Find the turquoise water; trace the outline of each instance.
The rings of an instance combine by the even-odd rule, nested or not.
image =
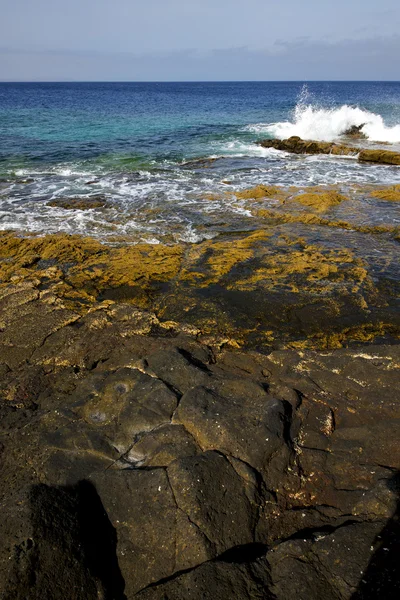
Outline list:
[[[155,242],[170,232],[174,239],[193,241],[214,235],[218,223],[240,218],[246,211],[231,199],[233,191],[260,183],[286,186],[343,183],[400,183],[400,169],[396,167],[366,167],[352,160],[328,157],[296,157],[259,147],[256,143],[261,138],[295,135],[312,139],[336,139],[350,126],[364,124],[368,144],[385,143],[397,149],[400,144],[400,83],[268,83],[96,83],[0,84],[0,228],[40,232],[63,231],[96,235],[102,239],[118,235]],[[62,198],[103,196],[106,206],[86,211],[62,209],[48,206],[48,201]],[[210,194],[224,194],[224,200],[210,202]],[[202,158],[217,159],[209,162],[189,162]]]

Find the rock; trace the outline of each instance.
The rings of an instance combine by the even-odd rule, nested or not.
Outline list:
[[[190,356],[190,354],[177,348],[171,351],[162,351],[152,354],[148,360],[148,366],[157,376],[175,389],[182,393],[197,385],[207,384],[210,379],[210,373],[208,367],[203,363]]]
[[[340,526],[330,534],[315,531],[314,535],[305,533],[292,540],[281,544],[267,554],[272,582],[270,589],[276,599],[283,600],[294,596],[300,600],[318,600],[322,598],[330,600],[348,599],[352,598],[374,552],[374,542],[382,526],[381,522],[371,523],[351,523]]]
[[[12,309],[10,318],[7,322],[7,327],[2,332],[0,329],[0,346],[2,355],[6,360],[7,364],[16,366],[31,356],[34,350],[41,345],[49,335],[70,324],[78,320],[80,315],[72,311],[48,305],[42,302],[27,302],[16,311]]]
[[[368,162],[384,164],[395,165],[400,165],[400,153],[392,151],[387,150],[375,149],[366,149],[361,151],[358,158],[360,162]]]
[[[174,460],[183,457],[196,455],[202,452],[192,437],[182,425],[172,425],[166,424],[159,427],[141,437],[139,441],[134,444],[124,459],[140,467],[154,467],[167,466]]]
[[[227,556],[227,561],[222,557],[218,561],[208,562],[186,573],[181,574],[169,581],[149,588],[141,592],[137,596],[138,600],[163,600],[167,598],[172,600],[273,600],[274,597],[269,590],[269,580],[268,565],[262,561],[246,562],[251,554],[251,548],[245,546],[241,550],[243,559],[239,557],[240,552],[238,548],[236,563],[234,557]]]
[[[231,548],[253,542],[257,511],[255,491],[237,473],[225,456],[217,452],[209,451],[193,457],[187,457],[174,461],[168,468],[168,475],[177,505],[189,518],[203,534],[208,541],[214,557]]]
[[[95,475],[91,478],[103,503],[109,518],[117,533],[117,556],[122,575],[125,581],[125,593],[127,598],[132,598],[139,590],[181,571],[191,568],[206,561],[213,556],[209,543],[202,532],[177,505],[165,469],[135,470],[114,471]]]
[[[58,198],[47,202],[47,206],[65,209],[68,210],[88,210],[92,209],[101,208],[107,206],[107,199],[103,196],[89,196],[91,197],[71,198]],[[88,182],[87,186],[88,185],[96,182]]]
[[[398,598],[399,430],[399,380],[400,346],[394,342],[396,320],[379,321],[396,310],[396,296],[382,295],[364,263],[358,262],[351,250],[325,250],[289,236],[275,224],[271,229],[224,237],[183,248],[147,246],[109,248],[91,240],[65,236],[19,239],[10,234],[0,234],[0,482],[0,595],[8,600],[114,599],[178,599],[225,598],[286,600],[290,598],[346,600],[365,597],[369,588],[376,597]],[[363,318],[354,338],[329,329],[341,318],[350,332],[356,303]],[[318,336],[320,350],[310,350],[306,330]],[[390,326],[392,346],[383,335],[385,322]],[[250,203],[265,202],[266,188]],[[271,321],[281,337],[274,337],[269,328]],[[370,344],[376,334],[387,343]],[[354,243],[360,232],[346,232]],[[113,289],[114,299],[99,298]],[[383,248],[396,243],[385,236]],[[120,300],[135,289],[129,300]]]
[[[3,600],[48,600],[68,597],[72,600],[95,600],[101,597],[122,597],[123,583],[115,554],[116,536],[93,486],[86,482],[70,488],[54,487],[43,485],[33,486],[26,494],[23,501],[24,507],[19,513],[20,539],[13,537],[6,541],[11,542],[8,581],[1,580],[0,587],[4,590]]]
[[[370,194],[375,198],[382,200],[395,201],[393,202],[400,201],[400,185],[399,184],[382,189],[375,190]]]
[[[25,179],[18,179],[14,181],[15,183],[20,184],[29,184],[34,183],[35,180],[32,178],[27,178]]]
[[[340,204],[348,199],[347,197],[332,190],[333,191],[321,192],[313,192],[300,194],[294,197],[294,201],[302,204],[305,206],[313,208],[318,212],[323,212],[334,206],[336,206]]]
[[[304,140],[297,136],[293,136],[285,140],[275,139],[269,139],[258,142],[262,147],[275,149],[296,154],[319,154],[348,155],[358,157],[359,162],[369,162],[394,165],[400,165],[400,153],[388,150],[374,149],[363,149],[330,142],[324,142]]]
[[[324,142],[308,140],[303,140],[297,136],[293,136],[289,138],[281,140],[279,139],[269,139],[258,142],[262,147],[269,148],[274,148],[278,150],[299,154],[322,154],[345,155],[352,155],[356,156],[359,152],[359,148],[344,145],[331,142]]]
[[[252,382],[235,380],[229,386],[225,384],[219,393],[200,387],[193,388],[183,396],[175,415],[175,421],[183,424],[202,448],[210,450],[215,448],[228,455],[240,458],[258,470],[267,472],[271,457],[276,458],[281,452],[288,462],[290,450],[286,445],[285,434],[286,410],[285,404],[268,395],[262,387]]]
[[[121,454],[127,452],[134,443],[138,436],[170,421],[178,402],[177,396],[163,382],[136,369],[122,368],[111,374],[95,373],[85,381],[83,385],[79,386],[74,394],[76,401],[74,410],[89,423],[96,426],[102,434],[107,436]]]
[[[362,129],[365,125],[365,123],[358,125],[359,126],[354,125],[348,128],[342,135],[349,137],[351,137],[361,139],[366,139],[367,136],[362,132]]]

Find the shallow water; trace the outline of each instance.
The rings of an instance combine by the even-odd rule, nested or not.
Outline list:
[[[102,240],[127,239],[131,241],[180,241],[195,242],[241,226],[249,227],[253,216],[247,207],[237,202],[232,192],[259,184],[285,186],[303,186],[359,183],[400,184],[400,168],[359,164],[355,159],[325,156],[295,156],[257,146],[256,141],[268,137],[294,135],[322,139],[336,139],[348,126],[366,123],[363,129],[369,137],[363,144],[387,141],[395,148],[400,147],[400,83],[327,83],[203,83],[0,84],[0,228],[30,231],[39,233],[59,231],[92,235]],[[48,205],[49,201],[61,198],[100,196],[104,196],[107,206],[89,210],[68,210]],[[392,202],[379,207],[379,219],[395,223],[398,216]],[[365,220],[375,220],[376,205],[362,209]],[[216,158],[212,161],[189,162],[200,158]]]

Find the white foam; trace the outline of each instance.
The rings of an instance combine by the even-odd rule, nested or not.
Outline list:
[[[271,157],[280,158],[282,153],[272,148],[264,148],[252,142],[245,142],[238,139],[224,142],[216,142],[209,145],[218,151],[214,154],[209,155],[209,158],[215,159],[229,157],[241,158],[242,157]]]
[[[369,140],[392,143],[400,143],[400,123],[393,126],[386,125],[381,115],[360,108],[343,105],[338,108],[327,109],[310,104],[299,103],[295,108],[292,121],[279,122],[270,124],[260,123],[248,126],[248,130],[261,134],[266,134],[282,139],[297,135],[302,138],[323,141],[331,141],[336,139],[352,126],[363,126],[361,130]]]

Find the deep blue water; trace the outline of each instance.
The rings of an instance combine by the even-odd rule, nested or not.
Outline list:
[[[274,82],[200,83],[0,83],[0,226],[36,230],[66,228],[70,231],[86,232],[88,217],[79,213],[67,216],[47,207],[47,200],[59,197],[104,194],[114,204],[117,214],[126,214],[126,224],[119,229],[126,234],[145,225],[139,223],[143,206],[168,206],[171,218],[182,219],[179,211],[188,204],[196,205],[197,214],[205,214],[204,194],[221,191],[227,179],[235,189],[262,182],[283,185],[306,185],[352,181],[373,182],[379,179],[396,182],[400,180],[399,168],[364,169],[354,161],[332,160],[299,160],[259,148],[255,142],[261,138],[296,134],[313,139],[335,139],[350,125],[365,122],[370,143],[385,141],[400,145],[400,82],[380,82]],[[206,169],[181,165],[186,161],[206,157],[221,157]],[[101,229],[103,216],[91,214],[91,229],[95,216],[100,237],[107,233]],[[96,181],[88,189],[87,181]]]

